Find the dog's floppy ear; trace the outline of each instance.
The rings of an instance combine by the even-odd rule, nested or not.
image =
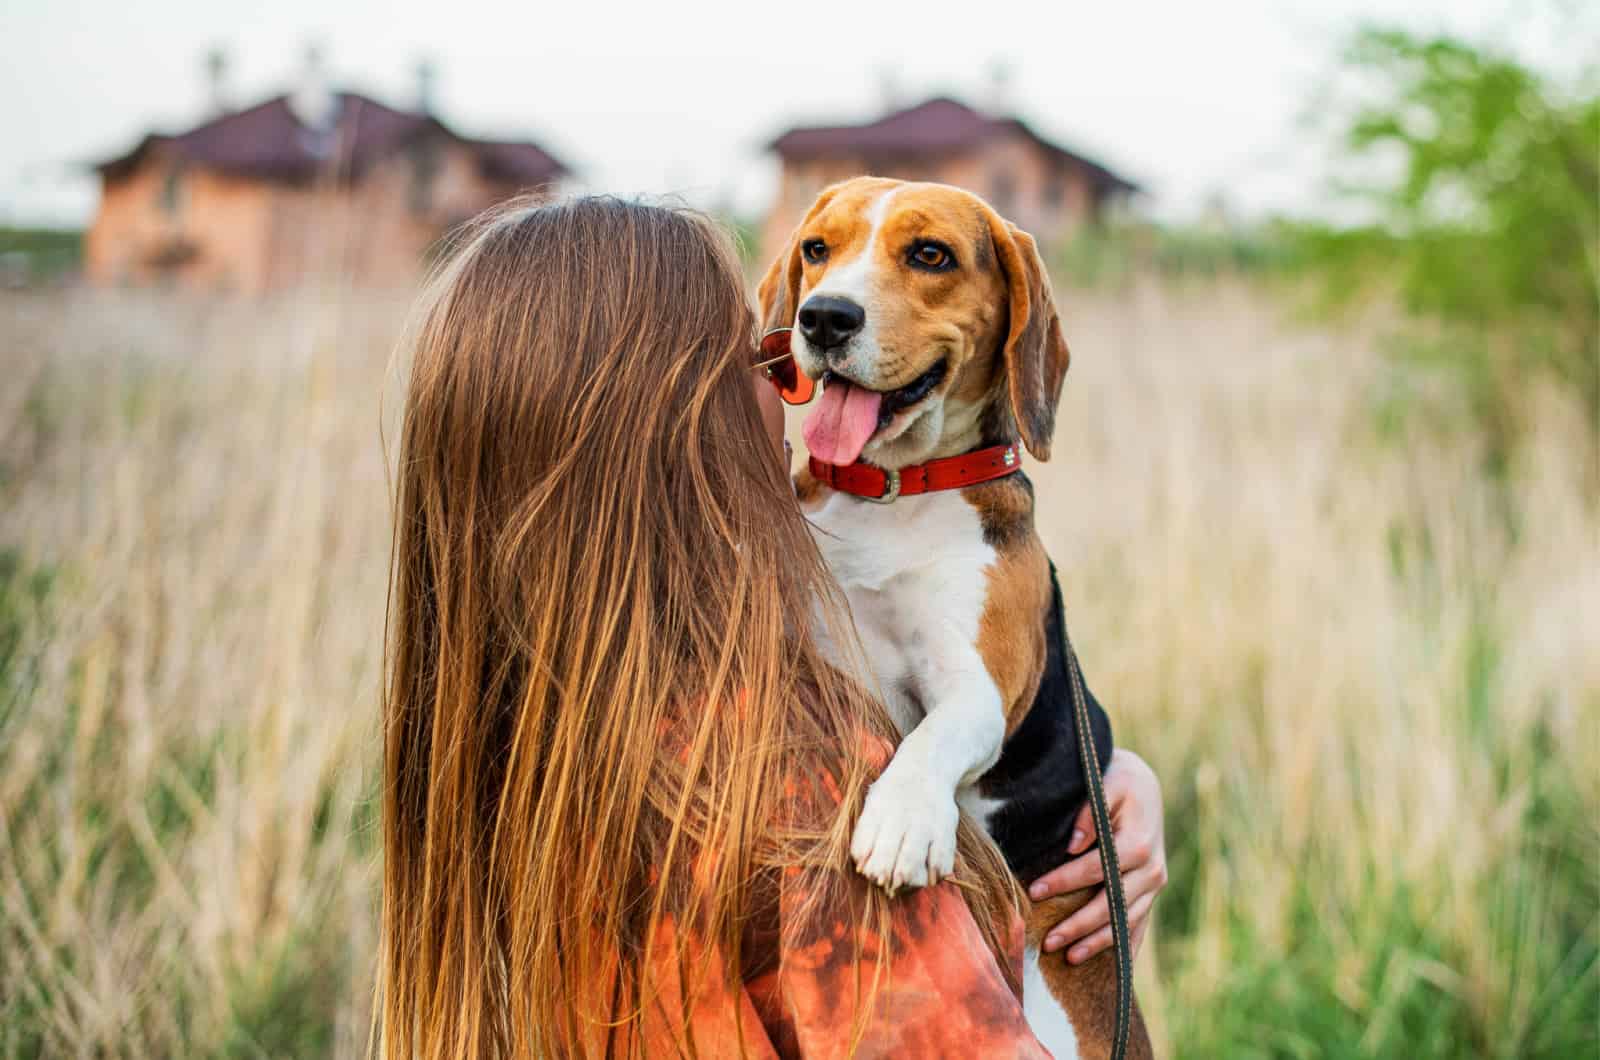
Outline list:
[[[793,326],[798,309],[798,301],[803,269],[800,247],[801,236],[807,225],[838,194],[839,184],[823,190],[809,208],[801,221],[790,235],[781,254],[774,260],[758,287],[758,297],[763,331]]]
[[[1008,289],[1009,325],[1003,353],[1011,409],[1020,437],[1030,453],[1042,462],[1049,459],[1057,403],[1070,358],[1051,291],[1049,279],[1033,238],[988,208],[990,234]]]
[[[758,287],[758,299],[763,332],[794,325],[802,271],[799,232],[798,227],[790,236],[782,252],[772,263]]]

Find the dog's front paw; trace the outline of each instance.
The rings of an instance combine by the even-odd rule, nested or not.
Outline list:
[[[893,763],[870,789],[852,839],[851,853],[858,870],[892,894],[902,886],[921,887],[937,882],[953,872],[958,814],[953,793],[923,777],[895,769]]]

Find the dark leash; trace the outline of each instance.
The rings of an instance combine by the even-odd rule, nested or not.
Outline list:
[[[1060,622],[1063,653],[1068,666],[1074,722],[1077,731],[1080,761],[1088,789],[1088,801],[1094,821],[1108,904],[1117,966],[1116,1008],[1111,1060],[1123,1060],[1127,1049],[1132,1001],[1132,955],[1126,903],[1098,753],[1093,737],[1086,690],[1079,663],[1064,621]],[[1063,599],[1055,569],[1052,564],[1051,580],[1056,612],[1064,616]]]

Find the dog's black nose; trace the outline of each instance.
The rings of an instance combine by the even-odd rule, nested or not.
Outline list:
[[[865,313],[862,307],[847,298],[818,295],[807,300],[798,313],[799,328],[807,343],[824,352],[842,346],[862,328],[865,322]]]

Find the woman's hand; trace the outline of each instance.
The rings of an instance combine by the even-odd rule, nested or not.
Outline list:
[[[1138,952],[1148,928],[1153,902],[1168,880],[1164,838],[1163,811],[1159,781],[1149,766],[1133,752],[1117,748],[1103,777],[1107,806],[1112,821],[1134,953]],[[1098,851],[1084,854],[1096,836],[1090,806],[1083,806],[1067,850],[1074,858],[1036,880],[1028,890],[1034,901],[1079,890],[1104,880]],[[1077,965],[1112,944],[1108,902],[1103,886],[1093,899],[1047,933],[1043,948],[1049,953],[1070,945],[1068,961]]]

